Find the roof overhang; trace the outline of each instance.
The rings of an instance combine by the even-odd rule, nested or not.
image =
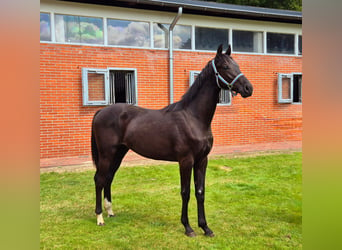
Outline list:
[[[293,23],[302,24],[302,12],[276,9],[227,4],[194,0],[63,0],[63,1],[84,3],[102,5],[123,7],[170,12],[177,12],[179,7],[183,7],[183,14],[189,14],[224,17],[229,18],[233,18],[255,20],[276,22]]]

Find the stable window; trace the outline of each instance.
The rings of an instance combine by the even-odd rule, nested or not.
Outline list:
[[[46,13],[40,13],[40,41],[51,41],[51,25],[50,14]]]
[[[228,47],[229,36],[228,29],[209,28],[203,27],[195,27],[195,49],[198,50],[205,50],[216,51],[219,45],[223,43],[223,48],[225,51]]]
[[[302,35],[299,35],[298,38],[298,54],[301,55],[302,55]]]
[[[127,70],[111,70],[109,71],[110,87],[109,104],[118,103],[136,104],[136,94],[135,75],[135,71]]]
[[[83,100],[83,106],[93,106],[91,105],[99,106],[108,105],[117,103],[137,104],[136,87],[136,70],[114,69],[95,69],[83,68],[82,71]]]
[[[101,18],[88,17],[65,15],[55,15],[55,19],[56,39],[57,42],[78,43],[99,44],[104,44],[103,31],[103,19]]]
[[[298,74],[294,73],[293,76],[293,103],[302,103],[302,74]]]
[[[267,53],[284,54],[294,54],[295,52],[295,35],[293,34],[272,33],[267,33]]]
[[[181,25],[176,25],[173,30],[173,48],[176,49],[191,49],[191,26]],[[169,24],[155,23],[153,25],[153,34],[154,48],[168,48],[169,46]]]
[[[107,19],[108,43],[110,45],[128,46],[141,47],[150,47],[150,30],[149,23],[145,22],[130,21],[122,20],[111,19]]]
[[[243,31],[238,30],[234,30],[233,33],[233,51],[238,52],[261,53],[263,53],[263,32]]]
[[[292,73],[290,74],[278,74],[278,102],[281,103],[302,103],[302,74],[300,73]]]
[[[218,104],[227,105],[231,105],[231,92],[229,90],[221,89],[220,94],[219,92],[219,97]],[[190,77],[189,79],[190,83],[189,85],[191,86],[193,84],[197,77],[200,73],[200,71],[190,71]]]

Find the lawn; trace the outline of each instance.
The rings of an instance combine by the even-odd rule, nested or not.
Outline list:
[[[206,182],[206,215],[209,227],[214,231],[215,237],[211,238],[205,237],[201,229],[197,227],[197,217],[196,200],[192,189],[189,207],[189,220],[198,237],[189,238],[184,235],[184,229],[180,221],[181,203],[178,164],[131,167],[121,167],[117,173],[112,186],[113,210],[117,217],[105,218],[106,225],[102,227],[96,226],[94,184],[93,179],[94,171],[71,173],[41,173],[40,184],[40,249],[58,248],[63,249],[302,249],[302,153],[297,153],[260,156],[244,158],[221,158],[209,161]]]

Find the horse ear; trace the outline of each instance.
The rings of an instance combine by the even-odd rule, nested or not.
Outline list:
[[[223,44],[220,44],[217,50],[217,55],[218,55],[222,54],[223,46]]]
[[[230,43],[226,52],[226,54],[230,56],[231,54],[231,46]]]

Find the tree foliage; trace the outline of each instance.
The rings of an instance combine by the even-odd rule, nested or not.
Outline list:
[[[302,11],[302,0],[211,0],[215,2],[234,4],[241,5],[255,6],[260,7],[270,8],[281,9],[289,10]]]

